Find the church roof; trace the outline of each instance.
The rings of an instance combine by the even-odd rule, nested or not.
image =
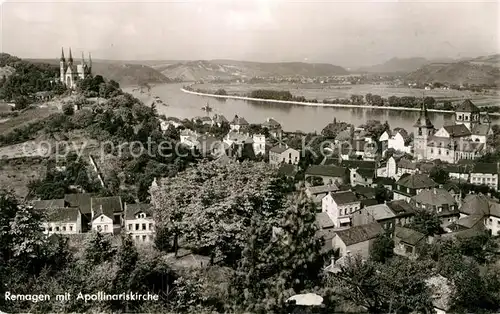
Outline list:
[[[490,129],[489,125],[485,124],[479,124],[475,126],[472,131],[472,134],[477,135],[487,136],[490,130]]]
[[[453,125],[448,125],[443,127],[450,135],[450,137],[461,137],[470,136],[471,134],[470,130],[463,124],[457,124]]]
[[[469,113],[476,112],[480,112],[479,108],[472,103],[468,98],[467,100],[463,101],[456,109],[455,111],[458,112],[471,112]]]

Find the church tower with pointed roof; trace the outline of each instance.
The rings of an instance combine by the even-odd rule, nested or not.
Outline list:
[[[77,85],[77,80],[82,80],[92,75],[91,69],[92,67],[92,63],[90,53],[88,62],[85,61],[84,56],[82,51],[82,57],[81,64],[75,64],[73,58],[71,48],[69,50],[69,57],[67,62],[64,55],[64,48],[61,52],[60,65],[60,79],[61,83],[65,85],[71,89],[75,89]]]
[[[418,159],[427,159],[427,145],[430,138],[434,135],[435,131],[434,126],[429,118],[426,106],[424,102],[422,102],[420,113],[418,118],[414,125],[414,156]]]

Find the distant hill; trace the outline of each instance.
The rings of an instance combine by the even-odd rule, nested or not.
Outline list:
[[[147,83],[166,83],[171,81],[158,71],[149,66],[138,63],[126,63],[121,61],[103,60],[93,60],[92,65],[92,71],[94,75],[101,74],[104,78],[117,81],[122,86],[126,86],[137,85]],[[27,59],[27,61],[38,63],[45,63],[58,65],[60,60],[54,59]],[[79,63],[79,60],[75,59],[74,62]]]
[[[344,75],[350,74],[347,70],[341,67],[330,64],[320,64],[297,62],[267,63],[229,60],[200,60],[196,61],[190,61],[154,66],[155,69],[159,71],[167,77],[173,79],[182,79],[188,81],[192,81],[212,79],[228,79],[260,77],[281,76],[321,76]]]
[[[437,62],[454,62],[455,60],[450,58],[446,58],[431,60],[425,58],[417,57],[411,58],[393,58],[381,64],[371,66],[367,67],[362,67],[354,71],[360,73],[369,73],[392,74],[405,74],[416,70],[425,65]]]
[[[410,73],[406,76],[406,80],[414,82],[423,83],[438,82],[451,84],[492,85],[500,86],[500,54],[485,56],[457,62],[447,63],[434,63],[423,66],[417,70]]]

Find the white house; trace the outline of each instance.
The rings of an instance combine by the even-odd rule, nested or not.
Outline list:
[[[469,220],[475,217],[478,219],[482,219],[484,223],[484,227],[489,230],[493,236],[500,235],[500,204],[487,196],[482,194],[470,194],[465,197],[462,205],[459,209],[460,215],[460,219],[455,223],[461,226],[468,226],[462,222]]]
[[[300,155],[299,151],[287,146],[282,145],[278,145],[270,149],[269,154],[269,163],[273,165],[278,165],[284,163],[297,165],[300,159]]]
[[[152,243],[154,239],[155,231],[155,223],[153,218],[150,204],[125,204],[124,225],[126,233],[131,235],[131,238],[137,243]]]
[[[349,191],[343,191],[345,192],[329,193],[322,199],[322,212],[326,212],[336,227],[349,227],[351,224],[351,220],[352,214],[356,211],[360,209],[360,201],[353,192]]]
[[[255,134],[252,136],[253,142],[253,149],[256,156],[260,154],[260,155],[264,156],[266,151],[266,139],[265,135],[261,134]]]
[[[43,233],[47,235],[56,234],[77,234],[82,232],[82,216],[79,208],[70,208],[52,208],[48,209],[47,221],[42,222]]]
[[[409,135],[405,129],[400,128],[396,128],[392,134],[392,135],[388,140],[388,147],[389,149],[393,149],[397,151],[404,152],[410,154],[412,151],[412,146],[410,142],[411,139]]]
[[[93,197],[91,200],[91,218],[92,230],[107,233],[116,233],[120,230],[122,221],[123,207],[122,202],[120,197],[113,196],[111,197]]]
[[[470,172],[470,183],[477,185],[485,185],[495,190],[498,190],[498,186],[499,182],[498,180],[500,168],[498,163],[475,163],[472,168]]]

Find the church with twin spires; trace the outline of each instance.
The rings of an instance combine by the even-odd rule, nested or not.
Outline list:
[[[417,160],[439,160],[451,163],[455,163],[462,159],[475,159],[483,155],[486,150],[487,140],[488,135],[492,134],[491,126],[491,122],[487,114],[481,121],[480,109],[469,100],[465,100],[455,109],[454,118],[454,124],[444,126],[437,130],[434,126],[428,115],[426,105],[422,104],[419,117],[414,125],[414,155]]]
[[[90,52],[88,56],[88,61],[85,61],[84,56],[82,51],[82,58],[80,64],[75,64],[72,56],[71,47],[69,50],[69,57],[67,62],[64,55],[64,49],[61,50],[60,67],[60,80],[67,88],[74,89],[76,88],[77,81],[83,79],[92,75],[92,62]]]

